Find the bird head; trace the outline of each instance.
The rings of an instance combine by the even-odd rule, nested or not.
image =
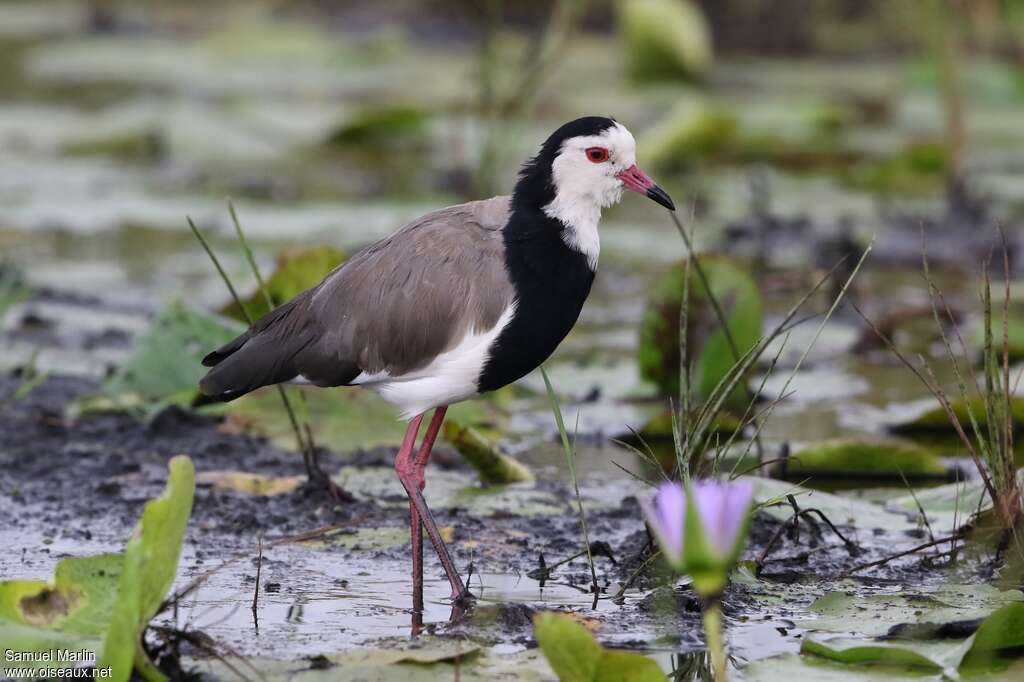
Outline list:
[[[516,196],[531,195],[534,201],[549,214],[568,214],[584,211],[597,211],[620,201],[624,189],[645,195],[669,210],[675,209],[672,199],[636,164],[636,143],[628,129],[614,119],[605,117],[585,117],[568,122],[555,131],[543,144],[539,153],[524,166],[516,190]]]

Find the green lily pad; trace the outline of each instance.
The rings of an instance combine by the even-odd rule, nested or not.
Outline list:
[[[1024,651],[1024,603],[1016,602],[1002,607],[986,618],[973,636],[971,645],[960,664],[960,671],[966,673],[978,673],[1006,668],[1014,659],[1019,659]]]
[[[831,440],[811,445],[797,450],[787,462],[787,474],[795,477],[824,475],[835,476],[872,476],[885,475],[898,478],[901,473],[908,478],[927,476],[943,476],[946,472],[946,467],[934,453],[927,449],[910,442],[895,440],[873,440],[848,438]]]
[[[890,432],[908,436],[921,435],[956,435],[955,430],[945,410],[939,405],[909,421],[891,426]],[[969,414],[974,415],[980,429],[984,431],[987,427],[986,411],[982,398],[975,396],[966,401],[959,399],[954,400],[952,404],[953,410],[964,429],[969,435],[973,433]],[[1015,428],[1020,429],[1024,424],[1024,397],[1010,397],[1010,408]]]
[[[679,104],[664,118],[642,136],[640,145],[644,151],[645,163],[660,174],[672,173],[689,170],[698,162],[726,158],[733,155],[739,142],[739,124],[732,112],[719,108],[686,101]]]
[[[163,679],[152,665],[140,645],[142,632],[159,609],[175,577],[186,526],[191,512],[194,489],[194,468],[188,456],[177,456],[170,461],[168,483],[163,493],[147,504],[124,553],[65,559],[58,562],[52,582],[11,580],[0,583],[0,639],[10,650],[41,653],[46,657],[18,662],[30,667],[66,667],[78,663],[82,657],[63,660],[61,651],[89,652],[84,658],[97,661],[97,667],[111,666],[111,679],[123,682],[129,679],[133,669],[147,671],[147,680]]]
[[[623,36],[630,74],[636,80],[643,81],[664,79],[700,80],[707,74],[713,59],[711,33],[701,9],[690,0],[628,0],[618,3],[620,29]]]
[[[1024,313],[1018,306],[1014,306],[1011,301],[1011,306],[1006,324],[1007,340],[1006,349],[1010,363],[1017,363],[1024,359]],[[992,322],[992,334],[994,349],[1002,358],[1003,346],[1003,322],[1001,309],[998,313],[994,312]],[[984,322],[981,320],[973,326],[969,335],[971,340],[976,348],[983,349],[985,344]],[[1001,298],[997,304],[1001,305]]]
[[[170,459],[168,483],[163,493],[146,504],[143,513],[125,549],[123,569],[118,586],[118,597],[112,621],[105,637],[103,655],[97,663],[98,667],[110,666],[125,673],[119,679],[127,680],[133,667],[156,672],[140,643],[142,632],[157,613],[175,578],[183,540],[192,508],[195,484],[195,472],[191,459],[186,456],[178,456]]]
[[[937,623],[985,617],[996,608],[1006,604],[1024,601],[1024,595],[1018,590],[1002,591],[986,584],[946,584],[933,589],[922,589],[914,593],[905,590],[898,593],[866,596],[858,596],[842,592],[830,592],[817,599],[808,608],[808,612],[818,617],[799,621],[801,626],[816,631],[878,636],[886,633],[893,625],[924,620]]]
[[[538,650],[523,651],[510,655],[495,655],[481,650],[473,643],[458,639],[439,638],[426,636],[419,639],[379,643],[375,648],[325,654],[320,665],[312,666],[306,661],[286,661],[263,658],[249,658],[244,661],[260,671],[262,679],[268,682],[288,681],[315,682],[426,682],[455,679],[458,665],[458,678],[467,682],[489,682],[493,680],[521,680],[525,682],[547,682],[553,679],[550,668]],[[231,679],[235,671],[222,659],[204,658],[188,660],[189,667],[201,670],[213,679]]]
[[[568,513],[576,508],[574,501],[552,490],[540,487],[533,481],[480,487],[474,474],[458,471],[439,469],[428,472],[425,494],[428,503],[434,510],[458,508],[477,517],[487,517],[497,514],[507,515],[510,511],[521,516],[538,516]],[[407,506],[404,490],[391,467],[346,467],[341,468],[335,479],[344,489],[352,491],[357,497],[375,501],[379,505],[401,507]],[[584,498],[584,508],[592,508],[613,506],[620,503],[622,497],[606,497],[601,499]],[[622,485],[619,492],[624,496],[636,492],[632,486]]]
[[[919,671],[914,673],[898,668],[838,665],[828,659],[816,656],[803,656],[796,654],[785,654],[756,661],[742,669],[745,679],[761,682],[791,682],[795,679],[812,680],[816,682],[877,682],[907,680],[909,675],[914,680],[944,680],[940,673],[930,673]]]
[[[843,648],[829,646],[811,639],[805,639],[801,647],[801,654],[818,656],[832,661],[852,665],[894,668],[924,674],[942,672],[942,667],[926,656],[907,648],[886,644],[860,644]]]
[[[390,106],[368,109],[354,115],[335,129],[328,138],[326,144],[332,148],[371,150],[377,153],[384,149],[393,149],[399,146],[419,145],[425,142],[430,116],[428,112],[418,107],[406,105]]]
[[[59,661],[59,651],[86,650],[95,658],[102,649],[103,637],[110,623],[117,596],[117,586],[123,563],[121,554],[105,554],[91,557],[71,557],[62,560],[57,564],[52,581],[11,580],[0,583],[0,639],[10,651],[39,653],[50,659],[44,662],[29,659],[14,661],[35,669],[42,666],[63,667],[74,665],[74,661]]]
[[[194,309],[178,301],[173,301],[161,310],[148,329],[137,342],[134,354],[103,383],[103,394],[114,399],[117,406],[128,406],[149,415],[168,403],[189,404],[198,391],[198,382],[207,369],[201,365],[201,359],[211,350],[227,342],[245,329],[230,320]]]
[[[1018,670],[1024,669],[1020,659],[1024,648],[1024,603],[1016,601],[1003,606],[987,616],[975,634],[962,643],[953,641],[887,643],[883,642],[866,643],[856,640],[840,640],[824,643],[811,639],[805,639],[801,647],[801,653],[852,666],[880,669],[898,670],[909,675],[925,675],[943,673],[947,679],[955,676],[951,671],[955,670],[969,678],[1004,671],[1015,664]],[[999,679],[1017,679],[1011,677]]]
[[[910,514],[919,514],[923,508],[933,532],[937,534],[949,534],[965,523],[978,510],[986,510],[992,506],[981,480],[973,479],[915,491],[913,495],[909,494],[888,500],[885,508]]]
[[[689,267],[689,298],[687,355],[693,369],[692,381],[695,398],[705,400],[738,360],[759,341],[762,331],[762,298],[756,283],[739,263],[720,256],[702,256],[699,263],[706,275],[710,290],[719,303],[735,346],[735,354],[708,298],[707,290],[695,267]],[[641,328],[638,358],[643,378],[655,383],[664,395],[679,396],[679,366],[680,344],[679,332],[680,310],[686,278],[686,265],[678,265],[661,277],[648,301]],[[739,408],[745,405],[745,394],[739,387],[730,400]]]
[[[344,251],[328,246],[318,246],[290,249],[278,254],[275,271],[265,283],[267,291],[274,306],[280,306],[304,291],[318,284],[328,273],[346,260],[347,256]],[[269,312],[263,292],[258,289],[242,301],[252,321],[257,320]],[[246,318],[238,304],[232,301],[221,310],[222,314],[245,323]]]
[[[586,628],[570,615],[547,612],[539,614],[534,618],[534,634],[541,649],[561,682],[664,682],[665,676],[658,663],[638,653],[608,650],[598,643]]]

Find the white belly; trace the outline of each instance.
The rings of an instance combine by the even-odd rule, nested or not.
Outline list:
[[[492,347],[498,336],[514,315],[515,307],[514,302],[503,313],[494,327],[483,332],[470,332],[454,347],[438,355],[425,367],[403,375],[392,376],[386,372],[372,374],[362,373],[351,382],[375,391],[400,410],[402,418],[408,420],[433,408],[462,401],[478,394],[477,382]]]

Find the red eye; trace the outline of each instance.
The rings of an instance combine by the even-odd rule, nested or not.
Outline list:
[[[607,149],[600,147],[589,147],[585,152],[588,159],[594,163],[603,163],[609,159],[609,153]]]

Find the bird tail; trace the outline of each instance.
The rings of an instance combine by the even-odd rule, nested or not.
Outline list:
[[[198,399],[199,404],[231,401],[263,386],[289,381],[299,374],[294,358],[313,340],[307,330],[296,329],[294,310],[304,297],[300,297],[272,311],[252,325],[249,330],[204,357],[201,364],[211,368],[200,381],[199,388],[204,397]]]

